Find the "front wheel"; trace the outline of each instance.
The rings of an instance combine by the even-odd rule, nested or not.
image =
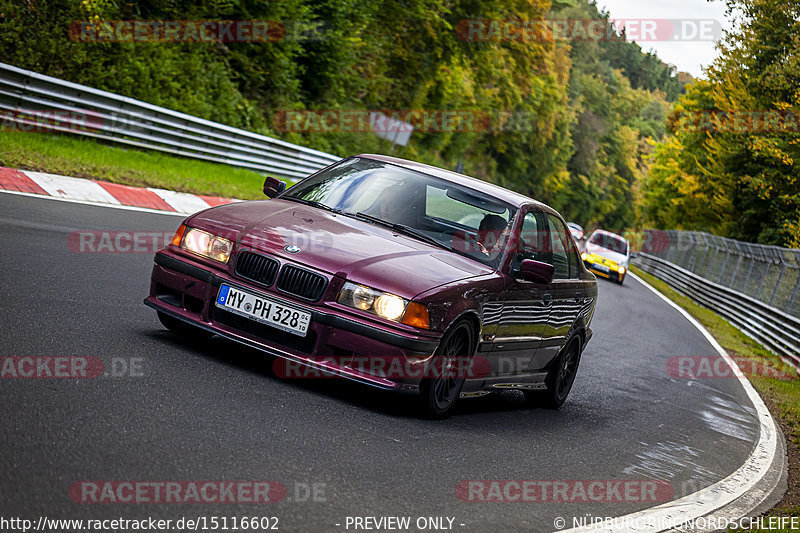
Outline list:
[[[549,409],[558,409],[566,400],[570,392],[576,376],[581,354],[581,342],[580,337],[576,335],[568,343],[553,363],[546,379],[547,389],[543,391],[537,391],[525,392],[528,399],[533,403]]]
[[[471,357],[475,346],[473,327],[466,321],[461,321],[449,330],[443,339],[433,358],[433,377],[424,378],[420,385],[420,400],[423,411],[428,415],[437,418],[444,418],[451,409],[460,395],[465,379],[463,372],[464,365],[459,363],[459,358]]]

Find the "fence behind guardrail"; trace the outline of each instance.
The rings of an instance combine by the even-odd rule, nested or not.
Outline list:
[[[708,280],[743,293],[768,305],[784,311],[796,317],[800,317],[800,250],[749,243],[721,237],[702,232],[667,230],[645,230],[642,251],[674,263]]]
[[[244,130],[235,128],[150,104],[130,98],[0,63],[0,110],[6,123],[11,122],[21,129],[45,129],[49,131],[81,135],[110,142],[245,168],[264,173],[272,173],[283,177],[302,178],[341,159],[336,156]]]
[[[742,330],[795,365],[800,363],[800,250],[748,243],[700,232],[667,230],[645,230],[641,250],[634,262],[644,270],[665,281],[682,293],[724,316]]]

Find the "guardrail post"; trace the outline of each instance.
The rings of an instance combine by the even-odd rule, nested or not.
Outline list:
[[[738,251],[739,251],[738,258],[734,271],[732,275],[732,281],[731,286],[734,282],[735,284],[737,274],[741,264],[743,258],[743,254],[741,249],[738,243],[734,241],[734,244]]]
[[[760,280],[754,298],[758,299],[768,273],[770,268],[771,268],[772,264],[771,262],[767,262],[763,273]]]
[[[772,306],[779,287],[786,270],[787,266],[784,258],[781,252],[780,256],[781,264],[781,269],[771,295],[769,301],[768,305]],[[797,278],[800,279],[800,276]]]
[[[722,238],[722,242],[725,247],[725,255],[721,269],[718,278],[718,283],[723,284],[722,279],[727,267],[728,260],[731,255],[728,248],[727,239]]]
[[[768,248],[759,246],[759,250],[763,255],[766,265],[765,269],[760,279],[758,287],[756,291],[755,298],[758,299],[761,291],[764,285],[765,280],[773,263],[768,256],[767,252]]]
[[[755,258],[750,249],[751,245],[750,244],[746,244],[748,251],[750,263],[747,274],[746,273],[745,284],[751,279],[752,273],[755,263]],[[742,292],[746,293],[746,290],[742,290]]]
[[[800,286],[800,270],[798,270],[798,274],[790,297],[789,301],[786,308],[791,315],[794,308],[794,303],[796,295]],[[799,255],[796,251],[795,256],[796,262],[800,263],[798,260]]]
[[[679,260],[681,248],[683,245],[683,240],[682,233],[675,231],[671,231],[671,242],[674,243],[670,248],[670,261],[677,263]]]
[[[686,245],[686,251],[683,255],[683,261],[679,264],[688,270],[692,270],[689,266],[692,261],[692,253],[694,250],[694,233],[688,230],[685,234],[687,242]]]
[[[668,238],[668,243],[663,252],[662,258],[667,260],[671,260],[674,248],[676,245],[676,239],[678,239],[678,236],[674,234],[676,232],[669,230],[665,231]]]
[[[706,268],[706,271],[703,276],[708,279],[711,279],[709,278],[713,266],[716,262],[717,256],[719,252],[719,246],[717,242],[717,238],[712,236],[712,240],[714,247],[714,253]]]
[[[708,236],[706,233],[701,233],[702,238],[705,249],[703,251],[702,255],[696,264],[696,268],[694,271],[699,274],[699,272],[705,264],[708,254],[709,256],[710,248]]]

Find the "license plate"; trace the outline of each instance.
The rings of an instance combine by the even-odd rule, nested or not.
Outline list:
[[[609,268],[607,266],[599,264],[594,264],[594,268],[602,272],[607,273],[609,272]]]
[[[299,336],[306,336],[311,320],[311,314],[283,304],[271,299],[256,295],[228,285],[222,284],[215,303],[219,307],[234,313]]]

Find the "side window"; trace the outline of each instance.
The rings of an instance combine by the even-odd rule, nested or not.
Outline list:
[[[553,215],[547,214],[547,234],[549,242],[549,262],[555,267],[554,279],[570,279],[570,261],[568,256],[569,242],[567,239],[567,231],[563,223]]]
[[[539,253],[541,250],[540,240],[541,242],[539,223],[537,213],[529,212],[524,217],[518,244],[520,253],[524,259],[539,259]]]
[[[570,239],[568,243],[569,246],[568,251],[570,266],[570,278],[575,279],[579,278],[580,272],[580,265],[582,261],[579,254],[577,246],[574,240]]]
[[[512,264],[512,271],[519,270],[522,260],[529,259],[542,261],[542,226],[547,223],[543,221],[542,212],[528,212],[523,219],[514,260]]]

